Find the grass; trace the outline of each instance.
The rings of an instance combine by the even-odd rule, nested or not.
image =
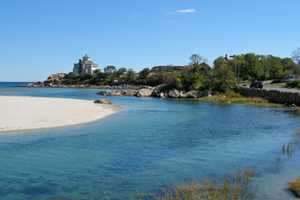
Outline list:
[[[292,192],[298,197],[300,197],[300,178],[299,178],[295,180],[290,182],[288,185],[288,189]]]
[[[245,97],[237,93],[231,92],[228,93],[222,94],[218,94],[211,96],[199,98],[200,101],[207,102],[225,104],[240,104],[256,106],[269,107],[280,107],[283,105],[272,103],[264,99],[255,97]]]
[[[246,171],[239,172],[231,176],[226,178],[219,184],[215,182],[209,180],[198,183],[196,182],[182,185],[170,188],[163,190],[157,195],[151,196],[143,199],[152,200],[250,200],[254,198],[254,193],[252,192],[251,185],[254,174],[251,170],[244,170]]]

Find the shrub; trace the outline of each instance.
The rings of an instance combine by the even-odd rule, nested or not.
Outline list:
[[[293,81],[286,84],[287,87],[290,88],[296,88],[300,89],[300,82],[298,79],[297,81]]]

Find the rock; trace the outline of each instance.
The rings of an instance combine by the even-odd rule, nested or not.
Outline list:
[[[136,94],[137,97],[148,97],[152,96],[153,90],[153,88],[142,88],[144,89],[139,89]]]
[[[165,93],[161,92],[160,94],[159,92],[159,97],[161,98],[165,98],[166,97]]]
[[[162,96],[162,92],[164,95],[163,96],[164,97],[168,96],[166,95],[164,93],[165,89],[167,86],[167,84],[163,84],[156,86],[153,90],[151,96],[156,97],[162,97]]]
[[[103,96],[122,96],[122,91],[120,90],[104,90],[99,92],[96,94]]]
[[[108,99],[98,99],[100,100],[95,100],[94,103],[99,104],[106,104],[110,105],[113,103]]]
[[[190,91],[189,91],[185,93],[183,93],[181,97],[184,98],[198,98],[208,96],[212,95],[211,94],[211,92],[207,90],[203,91],[192,90]]]
[[[105,91],[101,91],[97,93],[98,95],[105,96],[111,96],[111,92],[108,90],[103,90]]]
[[[169,98],[180,98],[181,94],[181,92],[175,89],[174,90],[170,90],[167,95]]]
[[[136,90],[131,89],[127,89],[125,90],[121,90],[122,96],[136,96],[137,92]]]

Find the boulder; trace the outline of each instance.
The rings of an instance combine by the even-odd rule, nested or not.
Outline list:
[[[180,98],[181,94],[181,92],[175,89],[174,90],[170,90],[167,94],[168,97],[171,98]]]
[[[200,91],[192,90],[190,91],[189,91],[184,94],[185,98],[199,98],[200,97],[199,92]]]
[[[112,96],[112,94],[110,90],[104,90],[99,92],[96,94],[103,96]]]
[[[189,91],[185,93],[183,93],[181,97],[184,98],[198,98],[208,96],[212,95],[211,94],[211,92],[207,90],[203,91],[192,90],[190,91]]]
[[[122,91],[120,90],[103,90],[105,91],[101,91],[97,93],[98,95],[105,96],[122,96]]]
[[[161,98],[165,98],[166,97],[165,93],[161,92],[160,94],[159,92],[159,97]]]
[[[98,99],[100,100],[95,100],[94,103],[99,104],[106,104],[110,105],[113,103],[108,99]]]
[[[153,88],[142,88],[144,89],[139,89],[136,94],[137,97],[148,97],[152,96],[153,90]]]
[[[151,96],[156,97],[162,97],[163,92],[164,93],[165,89],[167,86],[167,84],[163,84],[156,86],[153,90]],[[164,94],[163,96],[163,97],[168,96]]]
[[[136,90],[130,89],[126,89],[121,91],[123,97],[124,96],[136,96],[137,92]]]

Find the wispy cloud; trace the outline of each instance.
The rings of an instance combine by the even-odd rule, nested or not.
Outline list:
[[[197,11],[197,10],[193,8],[188,8],[190,9],[180,9],[176,10],[176,13],[183,14],[190,14],[198,12]]]

